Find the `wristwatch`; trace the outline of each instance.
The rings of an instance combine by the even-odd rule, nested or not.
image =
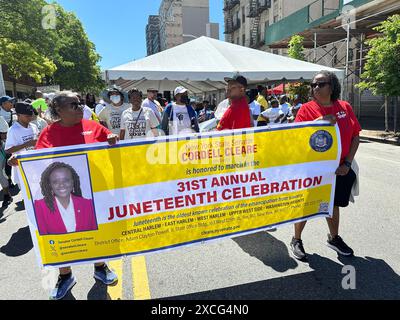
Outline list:
[[[343,164],[349,168],[351,168],[352,162],[345,160]]]

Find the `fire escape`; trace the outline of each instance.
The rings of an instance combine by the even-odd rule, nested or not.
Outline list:
[[[240,28],[240,20],[238,19],[234,19],[231,12],[232,10],[235,6],[240,4],[240,0],[225,0],[225,4],[223,9],[226,13],[225,28],[224,34],[226,35],[226,41],[232,43],[233,41],[233,32],[238,29]]]
[[[251,0],[250,3],[249,13],[246,17],[253,18],[251,29],[250,46],[252,48],[260,48],[265,44],[265,40],[261,36],[260,24],[261,18],[262,13],[270,8],[271,8],[271,0]]]

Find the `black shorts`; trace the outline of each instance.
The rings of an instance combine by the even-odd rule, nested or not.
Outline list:
[[[337,176],[336,179],[335,197],[334,201],[334,205],[340,207],[346,207],[348,206],[352,188],[354,183],[356,179],[356,175],[354,171],[351,169],[350,170],[346,176]]]

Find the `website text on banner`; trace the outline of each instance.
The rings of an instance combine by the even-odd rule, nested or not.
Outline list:
[[[236,236],[320,216],[326,217],[332,214],[335,185],[335,171],[339,163],[341,148],[337,127],[315,122],[291,125],[270,129],[263,128],[197,135],[181,138],[152,138],[121,143],[113,147],[103,144],[69,147],[30,152],[20,156],[20,172],[24,196],[32,237],[40,264],[44,266],[60,266],[86,263],[128,255],[142,254],[219,238]],[[61,200],[66,198],[70,200],[66,207]]]

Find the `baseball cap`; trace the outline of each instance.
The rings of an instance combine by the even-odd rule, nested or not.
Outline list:
[[[147,92],[158,92],[158,90],[154,88],[151,88],[147,89]]]
[[[35,111],[32,105],[28,103],[24,102],[18,102],[15,107],[16,114],[29,115],[31,116],[35,114]]]
[[[5,102],[14,102],[15,100],[16,99],[9,96],[2,96],[0,99],[0,105]]]
[[[175,88],[174,92],[174,96],[176,96],[178,94],[182,94],[188,91],[187,89],[181,86],[180,86],[176,88]]]
[[[248,83],[247,84],[247,79],[244,77],[238,74],[231,78],[228,77],[224,78],[225,82],[230,83],[228,82],[234,81],[240,83],[242,86],[247,87]]]

